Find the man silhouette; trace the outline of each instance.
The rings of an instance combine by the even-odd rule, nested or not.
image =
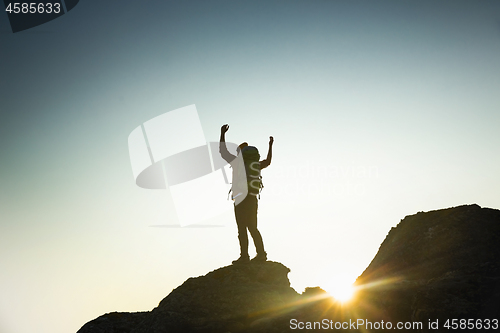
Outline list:
[[[240,245],[240,255],[239,259],[233,261],[234,264],[246,263],[250,261],[248,251],[248,239],[247,228],[253,239],[257,254],[251,261],[267,261],[267,254],[264,249],[262,237],[257,228],[258,191],[250,185],[245,188],[236,185],[238,181],[236,173],[244,167],[247,172],[238,172],[245,177],[245,185],[249,184],[247,180],[248,171],[244,162],[244,152],[252,148],[258,151],[253,147],[249,147],[246,142],[240,144],[237,150],[238,157],[233,155],[227,150],[225,139],[225,133],[229,130],[229,125],[225,124],[221,128],[219,151],[221,155],[231,166],[233,170],[232,185],[232,199],[235,201],[234,206],[235,216],[238,229],[238,237]],[[274,140],[270,135],[268,155],[266,159],[250,166],[254,172],[259,172],[256,178],[260,183],[260,171],[270,165],[272,157],[272,147]]]

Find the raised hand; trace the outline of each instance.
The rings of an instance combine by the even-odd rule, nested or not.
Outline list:
[[[273,136],[268,137],[270,138],[269,143],[271,146],[273,144],[274,140]]]
[[[227,124],[226,124],[222,126],[221,129],[221,134],[225,134],[229,129],[229,125]]]

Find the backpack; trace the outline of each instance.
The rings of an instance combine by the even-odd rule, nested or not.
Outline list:
[[[263,187],[260,166],[260,155],[257,148],[252,146],[248,146],[242,149],[242,153],[245,166],[246,176],[248,189],[248,193],[252,195],[259,195],[260,199],[260,192]]]
[[[252,146],[244,147],[241,152],[244,166],[244,171],[245,175],[243,175],[243,165],[233,169],[233,182],[231,190],[233,193],[241,191],[242,187],[246,187],[248,190],[248,194],[256,196],[260,199],[260,192],[263,187],[261,174],[260,171],[260,155],[257,148]],[[233,200],[236,197],[232,196]]]

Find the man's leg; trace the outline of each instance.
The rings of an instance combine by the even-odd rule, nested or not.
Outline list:
[[[257,228],[257,220],[258,200],[256,196],[249,196],[245,199],[249,201],[248,218],[248,222],[247,226],[250,233],[253,239],[255,245],[258,258],[267,258],[263,243],[262,237],[260,233]]]
[[[246,225],[247,225],[246,221],[247,217],[245,203],[244,201],[234,207],[235,215],[238,231],[238,236],[240,247],[240,254],[242,258],[244,257],[248,258],[248,238]]]

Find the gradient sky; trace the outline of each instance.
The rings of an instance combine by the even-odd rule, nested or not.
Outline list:
[[[246,140],[265,152],[269,135],[275,138],[273,162],[263,173],[264,186],[259,207],[259,225],[270,260],[279,261],[291,269],[290,280],[298,292],[311,285],[331,289],[341,280],[353,281],[368,265],[389,231],[407,214],[474,203],[484,207],[500,208],[500,130],[500,1],[127,1],[82,0],[70,13],[38,27],[12,35],[5,12],[0,17],[0,333],[75,332],[87,321],[111,311],[148,311],[183,281],[231,263],[239,254],[234,218],[230,213],[220,217],[224,228],[163,228],[150,226],[176,224],[172,201],[167,191],[141,189],[135,185],[128,154],[127,139],[131,131],[143,122],[173,109],[196,104],[207,141],[217,141],[221,124],[230,124],[227,140],[238,143]]]

